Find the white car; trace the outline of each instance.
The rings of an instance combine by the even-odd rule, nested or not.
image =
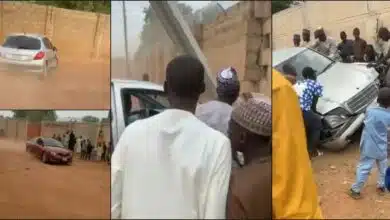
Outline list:
[[[48,72],[56,69],[58,64],[57,49],[51,42],[48,38],[42,35],[36,34],[24,34],[14,33],[16,34],[11,34],[6,37],[4,43],[0,47],[0,68],[9,71],[13,71],[34,72],[41,73],[41,76],[46,76]]]
[[[111,110],[110,114],[112,130],[111,128],[113,145],[116,146],[117,141],[127,125],[136,120],[146,118],[157,114],[169,107],[169,103],[162,86],[151,82],[132,80],[112,80],[111,85]]]
[[[321,114],[323,125],[323,129],[321,133],[321,142],[324,147],[333,150],[340,150],[346,147],[351,140],[352,136],[362,125],[366,108],[371,105],[376,105],[376,100],[378,93],[378,73],[372,68],[367,68],[365,63],[344,63],[338,62],[309,48],[304,48],[296,47],[284,49],[274,51],[272,55],[272,62],[273,68],[284,74],[283,66],[287,64],[291,65],[296,69],[298,76],[298,80],[302,80],[302,69],[308,66],[317,71],[317,78],[324,88],[323,97],[320,98],[317,105],[317,111]]]

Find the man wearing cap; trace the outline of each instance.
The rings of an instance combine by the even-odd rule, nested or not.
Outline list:
[[[229,135],[233,152],[241,152],[243,155],[243,162],[236,158],[237,154],[232,153],[234,158],[241,166],[232,169],[232,173],[228,197],[227,210],[227,219],[272,219],[272,166],[271,159],[272,155],[271,138],[272,127],[271,102],[269,98],[258,94],[254,97],[249,95],[240,97],[232,112],[229,129]]]
[[[323,28],[318,28],[314,33],[314,34],[316,41],[311,48],[331,58],[334,58],[338,56],[337,53],[337,45],[335,40],[327,36]]]
[[[299,34],[294,34],[293,39],[293,43],[295,47],[300,47],[301,39]]]
[[[317,191],[312,169],[307,151],[305,133],[302,112],[299,106],[299,100],[291,84],[287,81],[283,75],[275,70],[273,70],[272,77],[272,195],[273,219],[322,219],[321,209],[318,202]]]
[[[240,89],[240,83],[238,79],[237,73],[235,69],[230,67],[221,71],[217,76],[217,89],[218,100],[213,100],[208,102],[197,106],[196,113],[195,113],[198,118],[212,128],[221,132],[227,136],[228,126],[232,109],[232,105],[236,100],[239,95]]]
[[[304,47],[309,47],[311,45],[310,36],[311,35],[310,30],[306,29],[303,29],[302,32],[302,41],[303,39],[301,46]]]

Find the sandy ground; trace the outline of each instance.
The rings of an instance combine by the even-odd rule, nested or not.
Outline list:
[[[313,168],[316,175],[317,184],[321,201],[321,205],[324,217],[327,218],[336,218],[379,219],[390,219],[390,195],[389,191],[385,196],[380,196],[376,193],[377,167],[374,168],[368,182],[362,192],[362,199],[358,200],[351,199],[346,193],[355,180],[356,165],[359,157],[358,144],[351,144],[351,146],[344,151],[337,153],[325,152],[324,156],[315,158],[313,162]]]
[[[28,218],[41,219],[45,218],[52,219],[56,219],[60,218],[65,219],[109,219],[110,213],[110,173],[109,166],[105,163],[81,161],[76,159],[71,166],[63,165],[48,165],[44,164],[30,154],[26,153],[23,142],[15,142],[8,140],[0,140],[0,218],[14,218],[23,219]]]
[[[82,63],[77,63],[69,61],[60,60],[58,68],[54,73],[43,80],[38,79],[38,73],[19,72],[15,73],[8,72],[4,70],[0,72],[0,86],[1,90],[0,97],[0,109],[109,109],[110,105],[110,95],[109,91],[110,85],[110,66],[109,62],[105,63],[93,61]]]

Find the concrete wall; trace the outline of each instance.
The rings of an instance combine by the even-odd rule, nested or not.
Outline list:
[[[109,123],[86,123],[78,122],[74,123],[64,122],[52,122],[30,123],[25,120],[18,120],[12,119],[0,118],[0,137],[4,137],[9,138],[20,140],[25,140],[29,139],[28,134],[28,128],[33,129],[38,129],[38,131],[36,132],[30,130],[30,134],[35,134],[40,132],[40,136],[51,137],[55,134],[61,135],[70,129],[74,130],[76,136],[82,136],[91,139],[92,143],[95,144],[98,136],[99,129],[101,128],[104,134],[104,138],[106,142],[110,142],[110,128]],[[40,128],[35,125],[40,124]]]
[[[339,41],[339,33],[344,30],[351,39],[352,37],[352,30],[356,27],[360,28],[362,38],[366,39],[368,43],[374,43],[376,36],[376,31],[378,27],[383,26],[389,27],[390,23],[390,1],[307,1],[301,6],[292,8],[285,10],[273,15],[273,24],[272,35],[274,49],[289,47],[293,46],[292,39],[293,34],[300,34],[303,28],[308,28],[313,31],[320,26],[324,28],[328,35]]]
[[[242,84],[242,91],[261,92],[270,96],[270,82],[271,70],[269,67],[271,63],[271,50],[270,46],[271,38],[271,34],[270,1],[266,2],[260,1],[256,2],[242,1],[228,9],[225,13],[220,13],[217,18],[213,23],[205,25],[194,25],[193,28],[194,35],[207,59],[211,71],[215,74],[220,70],[229,66],[233,66],[238,70],[240,79]],[[151,81],[156,82],[161,84],[164,80],[165,76],[165,67],[171,59],[178,55],[179,49],[175,47],[171,42],[156,42],[152,50],[148,52],[146,56],[133,58],[130,68],[131,74],[121,77],[141,80],[143,73],[149,73]],[[262,10],[267,7],[270,10]],[[160,34],[167,35],[164,33],[158,33]],[[163,37],[164,40],[168,37]]]
[[[74,59],[87,59],[110,60],[110,16],[101,14],[77,11],[25,3],[8,1],[6,2],[0,1],[0,41],[3,42],[6,35],[17,32],[38,33],[46,35],[58,49],[59,56],[63,59],[69,60]]]

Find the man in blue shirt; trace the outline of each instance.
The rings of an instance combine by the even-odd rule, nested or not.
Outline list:
[[[302,71],[302,75],[304,79],[302,82],[299,82],[294,86],[299,98],[300,104],[303,114],[304,121],[306,132],[308,149],[310,157],[321,155],[321,152],[317,151],[317,147],[320,137],[320,133],[322,128],[322,124],[321,119],[318,115],[316,109],[318,98],[322,96],[323,91],[323,87],[317,80],[316,71],[310,67],[305,67]]]
[[[390,110],[388,109],[390,106],[390,87],[384,87],[380,89],[377,101],[380,107],[372,107],[367,109],[364,124],[364,128],[362,134],[360,146],[360,158],[356,173],[356,181],[352,186],[349,192],[350,196],[355,199],[359,199],[361,197],[360,193],[369,175],[375,162],[377,164],[379,172],[377,186],[377,192],[381,195],[385,193],[385,174],[387,167],[388,129],[390,125]]]

